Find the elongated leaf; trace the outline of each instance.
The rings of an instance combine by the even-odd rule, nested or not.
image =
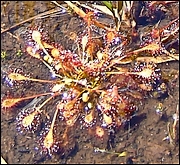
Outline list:
[[[92,4],[93,7],[101,11],[103,11],[101,12],[111,16],[114,16],[112,11],[107,8],[107,7],[102,5],[98,5]]]
[[[109,1],[102,1],[103,4],[112,12],[113,12],[113,6],[111,2]]]

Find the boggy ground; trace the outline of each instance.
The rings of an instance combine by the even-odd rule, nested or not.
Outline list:
[[[94,147],[99,146],[103,147],[106,146],[100,139],[89,137],[85,131],[77,129],[74,133],[76,133],[77,146],[73,152],[68,154],[64,159],[60,159],[56,156],[54,156],[50,159],[43,157],[37,153],[35,140],[36,138],[36,134],[21,134],[16,131],[16,116],[20,110],[24,106],[29,103],[26,102],[18,107],[11,110],[1,110],[1,155],[9,164],[13,163],[40,163],[44,164],[49,163],[65,163],[69,164],[86,163],[94,164],[103,163],[107,163],[114,164],[125,163],[129,164],[133,162],[137,164],[155,163],[162,164],[174,164],[179,163],[179,142],[174,145],[171,145],[168,140],[163,140],[167,135],[167,122],[173,123],[173,119],[172,117],[176,110],[179,100],[179,79],[173,89],[170,96],[163,100],[161,100],[165,109],[166,107],[166,114],[161,118],[155,113],[155,106],[157,106],[160,101],[158,100],[149,98],[144,101],[141,106],[135,117],[123,128],[115,136],[113,148],[109,147],[110,151],[120,152],[127,151],[127,157],[119,157],[114,154],[96,152]],[[50,79],[50,75],[48,69],[39,61],[29,56],[23,52],[23,41],[13,37],[11,34],[17,36],[21,36],[27,26],[36,22],[41,23],[44,25],[55,42],[59,42],[68,49],[73,47],[73,43],[70,34],[81,31],[83,28],[80,20],[76,17],[61,13],[57,16],[39,19],[24,23],[16,28],[9,31],[10,33],[6,32],[1,35],[1,52],[6,51],[6,58],[1,60],[1,98],[3,98],[7,95],[14,97],[31,95],[35,93],[41,93],[46,90],[49,86],[32,82],[24,83],[14,86],[7,82],[6,79],[7,72],[14,69],[21,69],[26,74],[30,74],[32,77],[44,79]],[[32,2],[14,1],[1,1],[1,28],[5,29],[15,24],[40,13],[55,7],[55,5],[48,2],[38,1]],[[161,67],[164,68],[179,69],[179,62],[170,62],[167,64],[162,64]],[[53,103],[53,102],[46,107],[51,110]],[[18,52],[22,49],[22,55]],[[178,142],[179,140],[179,132],[178,134]]]

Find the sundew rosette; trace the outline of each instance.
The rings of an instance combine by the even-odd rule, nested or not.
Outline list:
[[[39,145],[38,150],[41,153],[51,155],[55,153],[62,155],[68,150],[73,150],[74,130],[79,128],[87,131],[99,138],[106,139],[110,136],[109,131],[121,127],[134,116],[139,109],[140,102],[163,84],[166,88],[166,83],[163,79],[162,72],[155,63],[151,61],[141,62],[135,62],[139,53],[146,52],[150,53],[159,49],[160,45],[154,42],[136,50],[129,50],[129,42],[125,35],[113,29],[105,29],[101,37],[96,37],[92,36],[91,22],[89,22],[87,30],[84,35],[77,39],[77,51],[66,50],[59,44],[52,42],[42,27],[32,27],[27,30],[25,41],[27,54],[42,62],[49,70],[50,74],[53,74],[54,79],[49,80],[32,78],[19,73],[12,72],[7,77],[12,81],[33,81],[44,84],[49,84],[49,91],[42,93],[24,97],[14,98],[7,98],[2,101],[2,108],[9,108],[13,107],[22,101],[43,96],[47,96],[40,104],[34,105],[20,111],[17,117],[17,129],[21,132],[28,131],[34,133],[40,128],[41,122],[45,123],[39,134],[38,141]],[[56,104],[52,105],[51,113],[54,112],[52,116],[47,115],[49,110],[45,108],[47,104],[51,104],[52,100],[56,100]],[[130,68],[125,65],[128,60],[133,61],[133,65]],[[89,16],[93,16],[91,12]]]

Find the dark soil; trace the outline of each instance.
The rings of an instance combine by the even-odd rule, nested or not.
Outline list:
[[[123,157],[119,157],[114,154],[96,152],[94,147],[98,146],[99,148],[103,149],[108,145],[95,137],[88,136],[86,131],[77,129],[74,133],[77,140],[77,143],[73,152],[68,153],[62,159],[55,155],[50,158],[44,157],[37,153],[36,146],[36,140],[37,134],[20,134],[16,129],[16,116],[23,107],[28,104],[31,100],[25,102],[11,109],[1,110],[1,156],[6,160],[8,164],[23,163],[21,164],[35,163],[48,164],[46,163],[79,164],[87,163],[94,164],[102,163],[119,164],[121,163],[126,164],[136,163],[134,164],[155,164],[179,164],[179,133],[175,145],[170,144],[169,140],[163,140],[168,134],[167,127],[168,121],[172,126],[173,120],[173,115],[176,111],[178,105],[179,108],[179,79],[171,90],[171,95],[165,99],[161,100],[165,109],[165,113],[160,119],[160,116],[156,114],[155,108],[160,101],[156,99],[149,98],[144,101],[136,115],[128,122],[126,126],[115,135],[113,146],[109,145],[109,151],[115,152],[119,152],[127,151],[127,156]],[[43,92],[48,90],[49,85],[32,82],[21,83],[13,85],[11,82],[7,81],[7,74],[15,69],[20,70],[25,74],[31,75],[31,77],[43,79],[50,79],[51,76],[47,67],[38,60],[27,55],[24,50],[23,37],[25,29],[27,26],[35,24],[42,24],[50,36],[54,41],[62,44],[67,49],[72,49],[73,45],[73,41],[70,34],[77,33],[84,30],[82,22],[77,16],[73,16],[66,13],[59,13],[61,14],[30,21],[23,24],[2,34],[1,35],[1,53],[6,51],[6,58],[1,58],[1,98],[10,97],[21,97]],[[20,22],[38,14],[57,7],[49,1],[1,1],[1,30],[8,28]],[[179,70],[179,62],[169,62],[165,64],[162,64],[162,68]],[[53,111],[53,104],[55,104],[55,99],[46,108],[50,115]],[[18,50],[22,50],[22,55],[18,55]],[[12,34],[19,37],[20,39],[14,38]],[[179,11],[179,5],[175,6]],[[179,131],[179,122],[177,128]],[[162,22],[166,22],[165,18]],[[170,15],[166,17],[169,19]]]

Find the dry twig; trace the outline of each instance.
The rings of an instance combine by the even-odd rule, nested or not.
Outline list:
[[[1,29],[1,34],[3,34],[3,33],[13,29],[21,25],[34,19],[36,19],[43,16],[48,14],[52,14],[59,11],[59,9],[52,9],[48,11],[47,11],[32,17],[25,20],[14,25],[10,27],[5,29]]]

